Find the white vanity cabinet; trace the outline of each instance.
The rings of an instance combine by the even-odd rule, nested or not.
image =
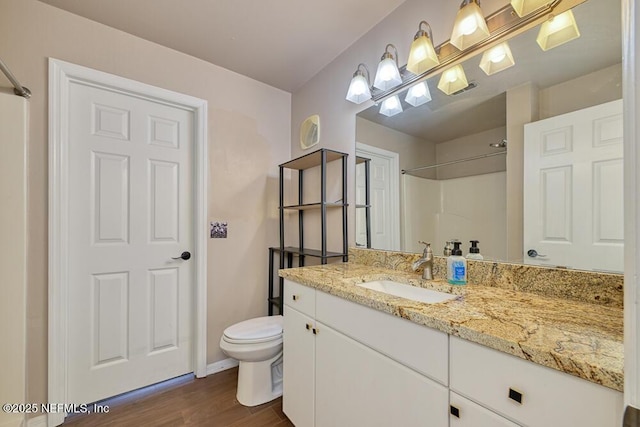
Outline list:
[[[539,365],[513,356],[320,291],[285,280],[284,289],[284,379],[283,411],[297,427],[373,426],[486,427],[616,427],[622,425],[623,394],[580,378]]]
[[[297,427],[315,426],[319,427],[338,426],[385,426],[394,425],[411,426],[426,425],[435,427],[448,425],[448,390],[446,386],[448,359],[447,335],[393,316],[318,291],[315,295],[314,318],[298,310],[293,295],[302,295],[310,289],[286,280],[285,286],[284,341],[284,380],[283,411]],[[433,377],[441,379],[445,384],[438,383]],[[307,334],[307,324],[311,325],[311,332]]]
[[[554,370],[487,347],[452,336],[450,340],[450,386],[451,390],[509,418],[519,424],[534,427],[614,427],[622,425],[623,394],[619,392],[571,375]]]
[[[283,410],[290,420],[298,427],[309,427],[314,425],[315,403],[315,338],[313,334],[315,327],[315,289],[307,287],[291,282],[285,281],[284,296],[283,343],[284,360],[283,367]]]

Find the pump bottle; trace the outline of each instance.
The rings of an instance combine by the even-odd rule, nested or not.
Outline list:
[[[471,243],[471,247],[469,248],[469,252],[466,256],[467,259],[476,260],[482,260],[484,259],[482,255],[480,254],[480,250],[478,246],[477,246],[479,242],[478,240],[471,240],[470,243]]]
[[[467,283],[467,260],[462,255],[462,251],[460,247],[461,242],[454,242],[454,247],[452,251],[452,255],[447,258],[447,276],[449,284],[464,285]]]

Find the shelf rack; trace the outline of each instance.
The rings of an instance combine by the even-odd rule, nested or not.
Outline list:
[[[371,212],[370,189],[370,165],[371,159],[359,156],[356,156],[356,167],[360,164],[364,164],[365,174],[365,204],[356,204],[356,209],[365,209],[366,238],[366,247],[371,249]],[[357,242],[355,246],[358,246]]]
[[[280,247],[269,247],[269,315],[273,315],[275,306],[282,314],[283,279],[278,277],[279,283],[278,295],[274,295],[274,263],[275,253],[279,254],[279,269],[285,268],[285,260],[287,268],[293,267],[293,256],[298,257],[298,266],[304,266],[306,257],[320,258],[321,264],[326,264],[330,258],[341,258],[345,263],[348,259],[347,200],[347,160],[348,154],[323,148],[284,163],[279,166],[279,203]],[[304,244],[304,213],[310,210],[319,210],[321,222],[321,249],[306,248]],[[342,218],[342,252],[331,252],[327,250],[327,214],[329,210],[340,210]],[[337,202],[327,202],[327,163],[340,160],[342,175],[342,199]],[[304,170],[320,166],[320,201],[304,202]],[[284,219],[286,210],[298,211],[298,221],[299,243],[298,247],[285,246]],[[284,205],[284,173],[285,169],[298,170],[298,203],[294,205]]]

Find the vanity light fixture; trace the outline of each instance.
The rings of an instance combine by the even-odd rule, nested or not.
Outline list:
[[[383,101],[379,113],[389,117],[393,116],[402,112],[403,110],[401,103],[397,95],[395,95],[388,98]]]
[[[405,100],[406,102],[415,107],[419,106],[427,102],[431,101],[432,98],[428,87],[425,80],[409,88]]]
[[[516,64],[515,63],[512,53],[507,42],[503,42],[484,52],[480,62],[480,67],[488,76],[504,70]]]
[[[455,20],[450,42],[455,47],[462,51],[475,44],[488,38],[490,34],[485,18],[480,8],[479,0],[463,0]]]
[[[572,11],[570,9],[556,16],[551,15],[549,19],[542,24],[538,35],[536,41],[544,52],[579,37],[580,33]]]
[[[430,25],[425,21],[420,21],[418,31],[415,35],[411,46],[406,69],[412,73],[418,75],[423,73],[438,65],[440,63],[433,44],[433,37]],[[423,24],[426,28],[426,31],[422,28]]]
[[[388,44],[385,49],[378,66],[374,81],[374,87],[384,91],[391,89],[401,84],[402,80],[400,76],[398,62],[398,55],[396,47],[392,44]],[[395,56],[388,50],[392,47],[395,52]]]
[[[448,95],[463,89],[469,86],[466,76],[463,69],[461,65],[457,65],[444,71],[442,74],[438,84],[438,89],[447,94]]]
[[[357,68],[350,83],[346,97],[347,100],[356,104],[360,104],[370,99],[371,99],[370,82],[370,74],[368,68],[364,63],[360,63]],[[366,77],[364,76],[366,71]]]
[[[359,66],[353,77],[347,97],[349,101],[358,103],[363,102],[369,97],[373,102],[378,103],[446,70],[490,46],[495,46],[521,31],[543,23],[554,13],[559,23],[564,12],[587,0],[513,0],[514,7],[510,3],[485,18],[480,8],[480,0],[463,0],[458,13],[451,39],[444,42],[434,48],[436,55],[430,54],[432,64],[418,59],[423,54],[417,47],[427,41],[429,46],[433,46],[430,25],[425,21],[420,21],[410,52],[410,57],[406,67],[399,68],[397,50],[392,44],[387,45],[378,67],[373,86],[367,85],[363,67]],[[471,86],[463,87],[464,80],[459,80],[455,86],[450,78],[440,78],[439,88],[445,87],[444,93],[454,93]],[[558,45],[558,35],[546,35],[542,29],[538,41],[544,49],[549,49]],[[484,70],[489,74],[495,73],[511,64],[499,61],[503,54],[494,54],[492,64]],[[535,9],[522,17],[513,10],[518,7],[519,2],[525,2],[525,7],[531,7]],[[513,61],[512,55],[505,53],[505,60]],[[360,87],[351,88],[359,79],[361,83]],[[575,34],[579,34],[577,27],[574,27]],[[533,1],[536,6],[528,6]],[[567,14],[573,19],[571,12]],[[360,79],[355,77],[361,73]],[[545,24],[545,28],[551,25]]]
[[[510,4],[519,17],[523,17],[538,9],[543,6],[548,4],[551,0],[511,0]]]

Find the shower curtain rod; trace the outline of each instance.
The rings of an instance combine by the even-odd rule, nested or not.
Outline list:
[[[462,159],[455,160],[438,164],[427,166],[413,168],[405,170],[402,170],[402,174],[410,173],[415,171],[428,169],[460,163],[468,161],[481,159],[495,156],[504,154],[508,151],[503,149],[503,151],[481,155],[476,156]]]
[[[4,63],[0,57],[0,69],[12,84],[14,87],[14,93],[19,96],[21,96],[27,99],[31,97],[31,91],[27,88],[21,85],[19,82],[11,72],[5,63]]]

